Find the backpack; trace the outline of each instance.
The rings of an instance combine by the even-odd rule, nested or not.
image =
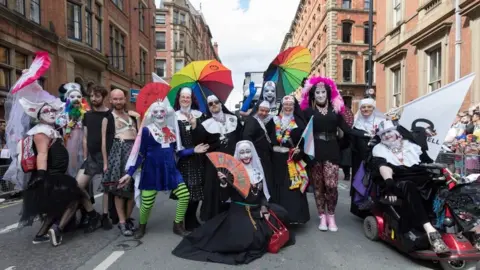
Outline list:
[[[17,145],[17,150],[19,154],[19,158],[18,159],[20,163],[19,165],[25,173],[32,172],[36,170],[37,155],[35,150],[35,146],[33,138],[33,134],[25,137],[21,140],[19,142]]]

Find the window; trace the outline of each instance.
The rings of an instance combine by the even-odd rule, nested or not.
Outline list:
[[[179,48],[179,44],[178,46],[179,41],[178,32],[175,32],[174,35],[174,50],[178,50]]]
[[[93,46],[93,29],[92,20],[93,16],[92,11],[92,0],[88,0],[85,9],[86,22],[85,23],[85,32],[86,34],[85,41],[89,46]]]
[[[9,65],[10,63],[9,51],[8,49],[4,47],[0,47],[0,90],[5,91],[9,91],[10,86],[11,88],[10,81],[10,69],[6,67],[3,66],[5,65]]]
[[[70,2],[67,2],[67,30],[68,38],[77,40],[81,41],[82,39],[81,24],[81,7],[78,5],[74,4]]]
[[[140,49],[140,81],[145,82],[146,68],[146,66],[147,52],[142,49]]]
[[[111,65],[115,68],[121,71],[125,71],[125,35],[119,31],[119,30],[112,26],[110,26],[110,65]]]
[[[173,15],[173,24],[178,24],[179,22],[179,12],[176,10],[174,10]]]
[[[182,69],[183,67],[183,60],[175,60],[175,73]]]
[[[428,87],[430,92],[434,91],[440,88],[441,86],[441,48],[436,48],[428,53],[429,58],[428,73],[429,82],[428,83]]]
[[[15,0],[15,3],[14,10],[19,13],[23,15],[25,15],[25,0]]]
[[[15,55],[15,66],[18,70],[19,69],[23,70],[27,68],[27,56],[23,54],[16,52]]]
[[[369,63],[368,59],[366,60],[365,61],[365,69],[364,67],[365,71],[365,83],[368,83],[368,78],[369,80],[368,74],[369,70],[369,66],[368,62]],[[372,84],[373,82],[375,68],[375,64],[373,60],[372,63]]]
[[[351,0],[342,0],[342,8],[347,9],[351,9]]]
[[[396,108],[401,106],[402,101],[401,100],[401,70],[400,68],[396,68],[391,70],[392,72],[392,79],[393,83],[392,87],[393,91],[393,101],[392,106]]]
[[[112,0],[115,5],[121,10],[123,10],[123,0]]]
[[[102,8],[100,5],[96,4],[96,12],[95,16],[96,26],[96,50],[101,52],[102,50],[102,38],[103,34],[102,33],[102,17],[101,19],[102,13]]]
[[[351,42],[351,38],[352,24],[351,22],[342,22],[342,42],[346,43],[350,43]]]
[[[156,49],[165,50],[166,48],[166,41],[165,32],[156,32]]]
[[[401,0],[393,0],[393,25],[394,27],[398,26],[401,22],[402,18],[401,13]]]
[[[179,48],[180,50],[184,49],[185,38],[185,34],[184,33],[180,33],[179,40]]]
[[[156,24],[160,24],[164,25],[166,23],[166,19],[164,14],[157,14],[155,18],[155,20]]]
[[[160,60],[156,60],[155,64],[156,74],[161,77],[166,77],[166,60],[162,59],[158,59]]]
[[[368,10],[370,9],[370,5],[372,5],[373,0],[364,0],[364,10]]]
[[[180,24],[185,25],[186,23],[186,15],[184,13],[180,13]]]
[[[352,72],[353,60],[349,59],[344,59],[343,62],[343,81],[346,82],[352,82]]]
[[[364,42],[365,44],[369,44],[370,40],[370,29],[368,23],[365,23],[364,26]]]
[[[139,10],[138,8],[139,14],[139,30],[143,32],[145,27],[145,19],[144,10],[146,7],[141,3],[139,3]]]
[[[30,0],[30,20],[38,24],[40,24],[40,0]]]

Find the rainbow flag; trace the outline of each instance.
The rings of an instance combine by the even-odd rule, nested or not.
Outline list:
[[[302,138],[304,142],[303,150],[305,154],[306,154],[312,159],[314,159],[315,155],[314,137],[313,128],[313,116],[312,116],[309,121],[305,129],[302,134]]]

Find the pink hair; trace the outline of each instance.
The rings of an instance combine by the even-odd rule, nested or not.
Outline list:
[[[322,77],[318,76],[319,77],[312,77],[305,82],[305,86],[302,90],[302,99],[300,103],[301,110],[307,109],[310,105],[309,97],[309,93],[313,87],[319,83],[323,83],[329,86],[331,90],[331,99],[328,101],[331,103],[335,113],[343,115],[345,111],[345,107],[343,99],[340,94],[336,86],[335,82],[331,79],[326,77]]]

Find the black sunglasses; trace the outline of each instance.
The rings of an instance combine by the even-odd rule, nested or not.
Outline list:
[[[217,99],[217,101],[213,101],[208,103],[208,106],[211,106],[219,104],[220,103]]]

